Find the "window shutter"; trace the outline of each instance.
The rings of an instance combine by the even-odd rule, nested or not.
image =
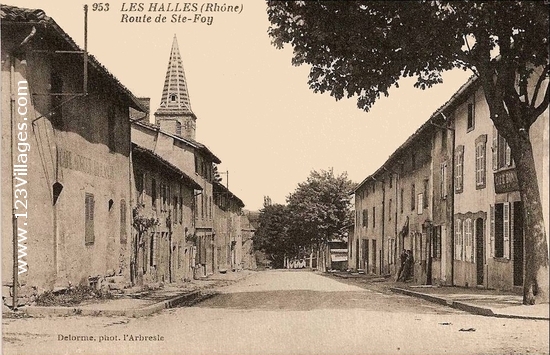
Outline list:
[[[490,205],[490,256],[494,258],[495,252],[495,210],[494,205]]]
[[[505,153],[505,162],[506,166],[511,166],[512,164],[511,149],[507,142],[506,144]]]
[[[462,226],[461,221],[460,219],[456,219],[455,224],[455,260],[460,260],[461,258],[461,248],[462,250],[461,244]]]
[[[464,236],[466,239],[464,243],[466,246],[464,249],[464,260],[469,261],[470,261],[470,246],[471,248],[470,238],[472,234],[472,221],[469,217],[466,221],[466,226]]]
[[[493,170],[497,170],[498,168],[498,133],[497,129],[493,125],[493,130],[492,149],[492,162]]]
[[[486,143],[482,143],[480,148],[482,151],[481,150],[482,158],[482,165],[481,169],[482,173],[482,182],[483,186],[486,186],[486,159]]]
[[[506,144],[507,144],[504,138],[499,133],[498,140],[498,168],[501,168],[505,166],[506,156]]]
[[[507,202],[503,204],[503,233],[504,249],[504,253],[503,257],[506,258],[510,258],[510,204],[511,203]]]

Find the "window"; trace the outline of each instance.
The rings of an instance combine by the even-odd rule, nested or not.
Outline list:
[[[493,170],[497,170],[503,168],[512,166],[513,160],[511,154],[511,150],[505,139],[500,135],[495,127],[493,127],[492,153],[492,160]]]
[[[171,94],[170,97],[170,101],[172,102],[176,102],[177,100],[177,95],[175,94]]]
[[[135,175],[135,183],[138,202],[139,204],[143,204],[144,192],[144,179],[145,181],[144,173],[140,171],[137,171]]]
[[[415,207],[416,203],[415,188],[415,184],[412,184],[411,187],[411,211],[414,211],[416,206]]]
[[[211,220],[212,218],[213,211],[212,208],[212,196],[209,196],[209,214]]]
[[[158,232],[152,232],[150,236],[150,246],[149,253],[150,251],[149,258],[149,265],[152,267],[157,265],[156,260],[157,254],[155,251],[157,244],[157,236]]]
[[[463,250],[464,260],[472,263],[473,259],[473,243],[472,224],[472,220],[468,217],[464,222],[464,247],[463,245],[464,251]]]
[[[181,136],[182,134],[182,126],[181,122],[177,121],[176,120],[176,124],[175,131],[176,135]]]
[[[463,242],[462,220],[458,219],[455,219],[455,254],[454,259],[457,260],[462,260],[463,256],[462,254],[463,250],[462,246]]]
[[[446,199],[447,195],[447,163],[443,161],[440,166],[441,175],[440,184],[441,199]]]
[[[362,214],[362,226],[365,228],[369,227],[368,226],[368,211],[367,209],[363,209]]]
[[[441,146],[442,150],[446,150],[447,148],[447,130],[445,127],[441,132]]]
[[[475,127],[475,107],[474,103],[468,103],[467,110],[467,132],[468,132],[472,131]]]
[[[392,216],[392,199],[389,199],[388,206],[388,220],[390,220],[391,222]]]
[[[200,195],[201,203],[201,219],[204,219],[205,215],[205,198],[204,194],[202,194]]]
[[[202,175],[202,169],[201,171],[202,163],[201,158],[199,156],[195,155],[195,170],[196,174]]]
[[[94,227],[94,214],[95,204],[94,195],[86,192],[85,197],[85,244],[88,245],[93,244],[95,240]]]
[[[373,207],[372,210],[372,219],[373,229],[375,228],[375,224],[376,220],[375,215],[375,207]]]
[[[63,94],[63,82],[61,74],[56,70],[52,68],[50,75],[50,79],[51,93],[53,94],[51,98],[51,113],[52,125],[58,128],[61,128],[63,123],[62,110],[62,105],[61,107],[63,96],[55,94]]]
[[[428,194],[429,188],[429,181],[430,180],[426,179],[424,181],[423,201],[423,206],[424,208],[428,208],[429,204],[429,198]]]
[[[417,197],[417,214],[419,214],[419,215],[423,213],[423,204],[424,198],[423,193],[419,193]]]
[[[173,223],[178,223],[178,211],[179,205],[178,196],[173,196],[173,210],[172,219]]]
[[[440,259],[441,257],[441,247],[442,231],[442,227],[440,226],[435,226],[433,232],[432,253],[432,257],[436,259]]]
[[[122,244],[126,244],[127,242],[127,230],[126,226],[127,220],[127,208],[126,203],[124,199],[121,199],[120,204],[120,243]]]
[[[510,219],[511,215],[510,206],[510,202],[495,204],[495,207],[491,206],[491,244],[494,245],[494,253],[491,249],[493,257],[500,258],[510,258]]]
[[[166,185],[163,183],[160,184],[161,202],[161,211],[165,211],[166,209]]]
[[[179,189],[179,223],[183,223],[183,198],[182,187],[180,184]]]
[[[152,209],[156,210],[157,202],[157,186],[156,179],[154,178],[152,178],[152,187],[151,191],[152,199]]]
[[[403,213],[404,197],[404,190],[405,189],[401,188],[400,193],[400,213]]]
[[[393,176],[391,173],[389,176],[389,188],[392,188],[393,186]]]
[[[115,107],[116,106],[112,105],[108,108],[107,119],[108,117],[108,146],[110,151],[113,152],[116,150],[116,139],[115,134],[116,130],[115,128],[116,112]]]
[[[475,144],[475,160],[476,182],[476,189],[481,189],[485,188],[486,184],[486,153],[485,155],[486,147],[487,135],[481,135],[476,139]]]
[[[459,145],[461,146],[457,146],[455,156],[455,193],[459,193],[463,192],[463,180],[464,168],[463,164],[464,158],[464,145]]]

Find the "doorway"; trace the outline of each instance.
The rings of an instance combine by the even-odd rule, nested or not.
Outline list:
[[[524,252],[523,218],[522,214],[523,212],[522,205],[522,201],[517,201],[513,203],[513,216],[512,214],[513,222],[513,282],[514,286],[523,286],[523,274]]]
[[[360,269],[359,254],[359,239],[357,239],[356,242],[356,247],[355,260],[355,264],[356,270],[359,269]]]
[[[363,249],[362,247],[362,252],[363,270],[368,274],[369,259],[368,261],[369,250],[368,239],[362,239]]]
[[[484,281],[484,264],[485,260],[484,255],[484,233],[483,219],[478,217],[475,221],[475,233],[476,263],[477,285],[483,285]]]
[[[375,274],[376,274],[377,258],[377,244],[375,239],[373,239],[372,242],[372,273]]]

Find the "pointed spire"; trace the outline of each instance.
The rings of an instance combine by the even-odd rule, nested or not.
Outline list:
[[[174,36],[172,46],[161,99],[160,106],[155,113],[155,116],[179,116],[177,115],[191,116],[195,117],[191,109],[189,95],[184,71],[177,40],[175,33]]]

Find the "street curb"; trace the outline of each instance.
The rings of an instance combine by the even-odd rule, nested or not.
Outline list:
[[[479,306],[473,304],[460,301],[455,301],[442,297],[422,293],[396,287],[390,287],[391,291],[409,296],[423,299],[435,303],[447,306],[473,314],[492,317],[517,319],[540,320],[550,320],[550,317],[538,316],[529,316],[515,315],[499,313],[495,313],[491,308]]]
[[[58,307],[36,306],[26,306],[21,310],[26,314],[30,316],[42,317],[45,316],[123,316],[136,318],[150,315],[163,309],[172,308],[186,302],[190,303],[207,298],[212,295],[204,295],[198,290],[197,290],[170,298],[170,299],[155,303],[141,308],[133,309],[115,309],[111,310],[107,309],[89,309],[78,307]]]

